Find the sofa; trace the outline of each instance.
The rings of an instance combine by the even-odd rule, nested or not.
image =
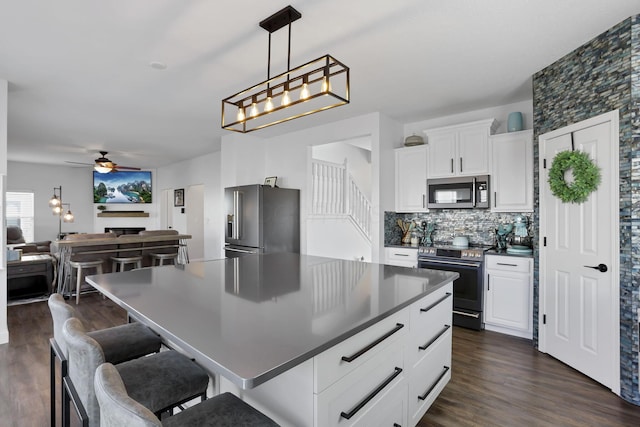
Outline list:
[[[50,253],[50,247],[51,241],[26,242],[22,230],[19,226],[7,226],[6,235],[6,243],[14,249],[21,249],[23,254],[34,253]]]

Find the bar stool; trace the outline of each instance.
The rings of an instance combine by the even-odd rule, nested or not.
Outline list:
[[[132,264],[136,266],[134,268],[142,268],[142,256],[121,257],[111,256],[112,264],[112,272],[118,272],[118,266],[120,271],[125,271],[125,266],[128,264]]]
[[[150,354],[159,352],[161,347],[161,338],[150,329],[139,322],[134,322],[99,330],[88,332],[87,335],[94,339],[102,348],[106,362],[117,364],[131,360]],[[55,358],[60,359],[61,373],[62,380],[68,375],[67,363],[68,349],[61,330],[66,320],[76,316],[76,312],[72,305],[67,304],[61,294],[52,293],[47,301],[51,313],[53,324],[53,336],[50,340],[51,357],[50,364],[50,384],[51,426],[55,427],[56,413],[55,404],[56,400],[55,385]],[[63,410],[62,425],[66,427],[68,415]],[[64,395],[64,384],[62,384],[61,395]]]
[[[276,427],[280,426],[270,418],[231,393],[227,392],[207,399],[161,421],[152,411],[129,393],[128,388],[123,380],[118,368],[108,363],[104,363],[97,368],[94,379],[94,387],[100,411],[101,427],[139,426],[186,427],[219,426]]]
[[[148,255],[151,257],[153,266],[156,266],[156,261],[158,261],[158,266],[160,266],[165,265],[164,261],[166,260],[171,262],[174,266],[178,255],[177,253],[152,253]]]
[[[157,416],[198,397],[204,402],[209,379],[207,372],[189,358],[175,350],[168,350],[118,364],[116,368],[130,396],[151,410]],[[104,351],[100,344],[86,333],[79,319],[71,318],[64,323],[62,332],[68,348],[68,375],[65,380],[64,411],[68,410],[71,398],[76,408],[82,407],[86,415],[88,423],[92,427],[101,425],[100,412],[94,389],[94,376],[99,366],[105,362]]]
[[[80,296],[80,290],[82,283],[82,273],[83,269],[94,268],[96,269],[96,274],[102,274],[103,272],[102,268],[103,260],[91,260],[89,261],[70,261],[69,264],[72,269],[71,273],[73,276],[73,268],[77,269],[76,290],[76,304],[80,303],[79,302]]]

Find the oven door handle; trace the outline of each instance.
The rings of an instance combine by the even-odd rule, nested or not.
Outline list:
[[[447,261],[428,259],[428,260],[423,258],[418,260],[420,262],[426,262],[433,265],[444,266],[451,265],[460,266],[473,267],[477,268],[481,266],[481,263],[472,263],[474,262],[468,263],[456,261]]]
[[[473,318],[477,319],[481,316],[480,315],[479,313],[470,313],[454,310],[453,309],[452,313],[455,314]]]

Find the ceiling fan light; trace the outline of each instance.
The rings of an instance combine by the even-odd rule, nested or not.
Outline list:
[[[94,170],[99,173],[110,173],[113,169],[112,167],[108,167],[101,164],[97,164],[94,166]]]

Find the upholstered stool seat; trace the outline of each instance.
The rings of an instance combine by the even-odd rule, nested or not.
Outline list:
[[[89,260],[87,261],[70,261],[69,264],[73,272],[73,269],[77,269],[76,278],[76,304],[79,304],[81,286],[83,282],[82,280],[83,276],[83,269],[95,268],[97,274],[102,274],[103,270],[102,269],[103,260]]]
[[[173,407],[178,403],[182,403],[205,393],[209,382],[209,378],[206,372],[193,361],[176,351],[163,351],[150,357],[136,359],[115,366],[122,378],[123,382],[131,397],[155,413],[161,413]]]
[[[163,265],[165,264],[164,260],[169,261],[174,265],[178,254],[176,253],[152,253],[148,255],[151,257],[152,261],[152,265],[156,266],[156,261],[158,261],[158,265]]]
[[[106,361],[117,364],[153,353],[159,352],[162,344],[160,337],[147,327],[140,323],[134,322],[110,328],[88,332],[87,335],[97,341],[101,347]],[[67,360],[68,352],[66,343],[62,334],[62,328],[66,320],[77,316],[74,307],[66,303],[62,295],[55,293],[49,296],[48,305],[52,316],[53,326],[53,337],[50,341],[51,353],[50,379],[51,383],[51,421],[55,424],[55,357],[61,361],[61,374],[64,378],[67,374]]]
[[[112,263],[112,272],[118,272],[118,266],[120,271],[125,271],[125,266],[129,264],[135,265],[135,268],[142,268],[142,256],[120,257],[116,257],[111,257]]]
[[[157,415],[174,407],[198,397],[205,399],[209,378],[207,373],[194,362],[185,356],[173,350],[169,350],[136,359],[117,365],[118,370],[129,393],[140,399]],[[94,378],[97,367],[105,362],[105,355],[98,342],[86,333],[79,319],[71,318],[64,323],[63,335],[68,347],[68,372],[72,391],[65,393],[64,407],[68,409],[70,396],[78,396],[79,402],[75,400],[75,406],[82,406],[87,415],[90,426],[101,426],[100,413],[94,387]]]
[[[231,393],[224,393],[190,407],[161,421],[156,417],[148,407],[134,397],[120,375],[123,371],[106,362],[97,368],[95,376],[94,387],[100,409],[102,427],[138,426],[183,427],[231,426],[278,427],[276,423],[268,417]]]

